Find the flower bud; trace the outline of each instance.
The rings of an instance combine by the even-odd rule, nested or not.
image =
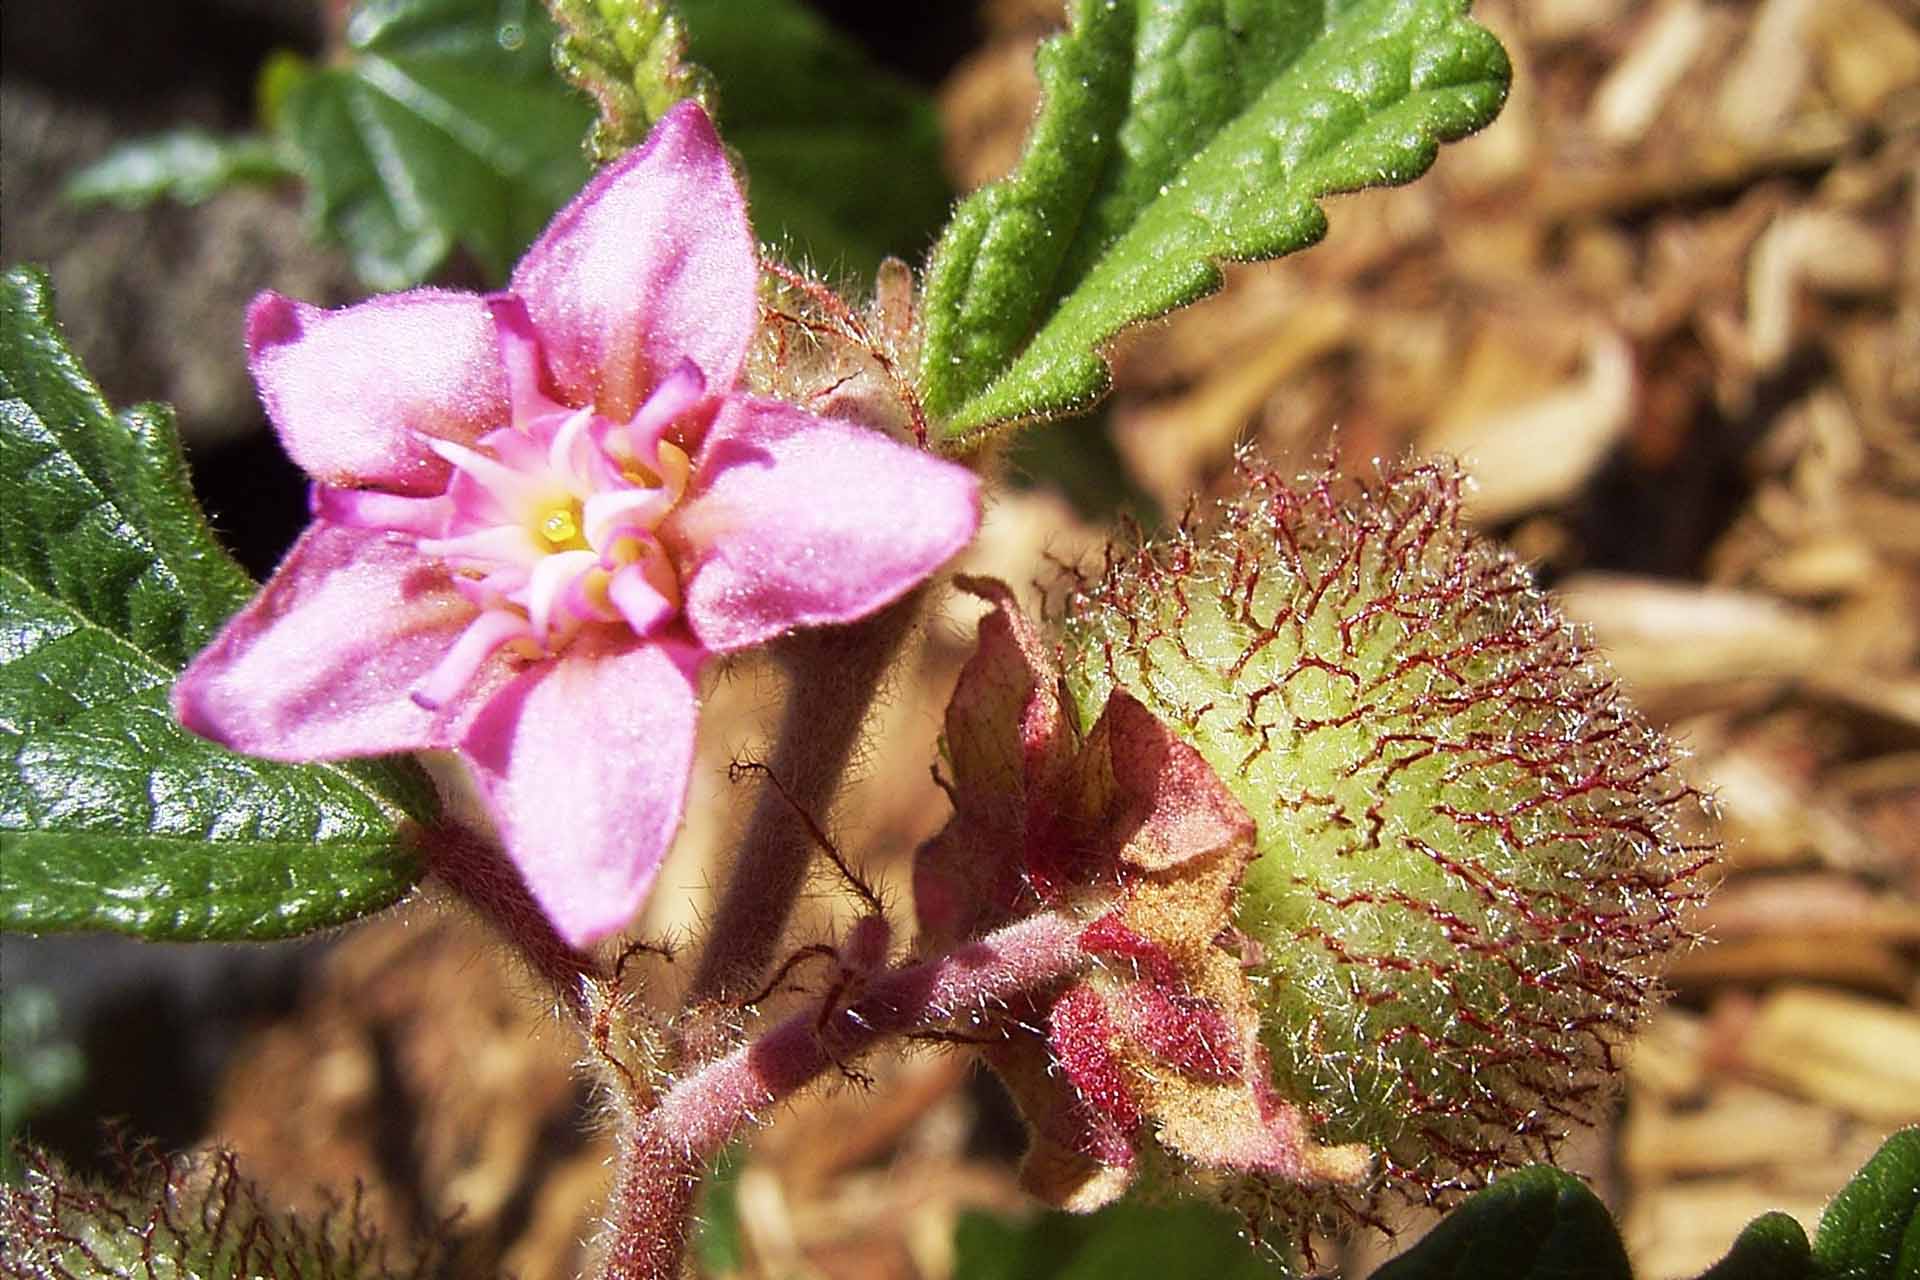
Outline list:
[[[1443,463],[1396,468],[1370,484],[1320,474],[1295,482],[1242,458],[1242,490],[1202,528],[1190,521],[1165,540],[1110,557],[1105,574],[1069,598],[1063,664],[1069,698],[1085,724],[1124,689],[1198,752],[1253,819],[1256,845],[1232,906],[1232,935],[1248,971],[1276,1095],[1302,1110],[1319,1140],[1373,1149],[1384,1181],[1416,1200],[1479,1184],[1501,1166],[1549,1157],[1570,1123],[1590,1117],[1620,1044],[1657,996],[1656,967],[1665,953],[1692,940],[1682,910],[1701,895],[1716,847],[1687,841],[1701,798],[1675,772],[1675,748],[1622,701],[1609,667],[1514,559],[1462,525],[1459,471]],[[1234,1194],[1287,1201],[1292,1193],[1246,1181]]]

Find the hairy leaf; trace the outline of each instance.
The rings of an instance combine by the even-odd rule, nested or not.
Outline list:
[[[217,136],[198,129],[183,129],[121,143],[69,179],[62,191],[65,198],[79,204],[111,203],[124,208],[140,208],[165,198],[191,205],[201,203],[230,186],[274,181],[293,175],[292,159],[272,139],[256,134]]]
[[[1548,1166],[1533,1166],[1506,1176],[1461,1204],[1415,1246],[1378,1269],[1373,1280],[1630,1280],[1631,1272],[1625,1249],[1604,1205],[1578,1179]]]
[[[1726,1257],[1701,1276],[1699,1280],[1815,1280],[1816,1274],[1810,1247],[1804,1229],[1790,1214],[1775,1211],[1758,1217],[1739,1234]]]
[[[1016,172],[965,200],[939,243],[929,267],[921,380],[926,400],[950,438],[1083,409],[1105,389],[1109,375],[1100,349],[1122,328],[1191,303],[1219,288],[1221,262],[1273,258],[1314,243],[1328,226],[1316,200],[1329,194],[1410,181],[1430,166],[1439,144],[1485,125],[1504,101],[1510,67],[1496,39],[1464,16],[1465,0],[1075,0],[1071,29],[1042,46],[1038,60],[1044,103]]]
[[[310,204],[323,227],[349,247],[358,275],[375,288],[392,289],[418,283],[459,246],[493,279],[500,281],[557,208],[583,185],[589,170],[579,144],[593,116],[588,104],[567,90],[552,70],[549,51],[556,30],[537,0],[364,0],[347,24],[343,54],[323,67],[282,60],[268,71],[270,115],[310,185]]]
[[[1829,1205],[1818,1227],[1813,1253],[1829,1280],[1908,1280],[1920,1272],[1920,1127],[1910,1127],[1893,1134]]]
[[[396,901],[420,875],[419,859],[398,830],[401,818],[431,816],[431,790],[413,767],[393,764],[338,767],[274,765],[238,757],[183,731],[170,716],[166,693],[176,673],[254,588],[214,540],[193,502],[168,411],[154,406],[113,414],[54,324],[48,283],[38,271],[17,268],[0,277],[0,845],[0,926],[29,931],[98,928],[157,938],[259,938],[285,936],[341,923]]]
[[[1052,1212],[1018,1225],[980,1214],[963,1215],[956,1230],[953,1280],[1156,1280],[1176,1276],[1204,1276],[1214,1280],[1275,1280],[1288,1274],[1241,1241],[1238,1221],[1204,1205],[1155,1206],[1121,1203],[1087,1216]]]

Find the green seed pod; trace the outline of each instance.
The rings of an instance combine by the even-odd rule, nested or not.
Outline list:
[[[304,1219],[272,1209],[240,1173],[233,1153],[219,1150],[167,1157],[142,1146],[120,1152],[118,1176],[101,1185],[77,1178],[53,1160],[28,1151],[26,1173],[20,1186],[0,1186],[0,1275],[28,1280],[71,1280],[75,1277],[123,1277],[127,1280],[420,1280],[438,1273],[437,1241],[410,1257],[392,1254],[367,1219],[358,1193],[318,1217]]]
[[[1674,770],[1675,749],[1622,701],[1608,667],[1513,558],[1462,525],[1459,472],[1446,463],[1404,467],[1366,484],[1322,474],[1294,482],[1243,458],[1243,491],[1202,528],[1190,521],[1166,540],[1111,557],[1105,574],[1069,599],[1063,662],[1070,697],[1084,719],[1122,686],[1197,749],[1255,819],[1257,854],[1241,883],[1233,919],[1254,984],[1277,1093],[1305,1110],[1323,1141],[1362,1143],[1380,1153],[1385,1182],[1414,1199],[1444,1198],[1507,1165],[1548,1157],[1570,1122],[1589,1119],[1622,1040],[1655,1000],[1661,956],[1692,939],[1682,910],[1701,895],[1716,847],[1687,841],[1703,806]]]

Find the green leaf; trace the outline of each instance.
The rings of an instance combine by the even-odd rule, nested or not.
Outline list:
[[[941,174],[941,127],[928,94],[875,66],[863,51],[796,0],[679,0],[693,55],[718,81],[717,123],[745,166],[756,233],[820,267],[868,278],[888,253],[918,259],[931,243],[950,206],[951,192]]]
[[[80,205],[110,203],[126,209],[141,208],[167,198],[189,205],[198,205],[230,186],[276,181],[294,174],[291,160],[273,140],[259,135],[217,136],[198,129],[185,129],[120,143],[95,162],[72,176],[62,189],[65,199]]]
[[[496,281],[500,280],[557,209],[584,184],[589,169],[579,143],[593,117],[590,106],[564,88],[551,67],[549,52],[556,29],[535,0],[365,0],[348,21],[344,55],[327,66],[304,66],[282,59],[273,65],[263,90],[271,118],[309,183],[312,209],[323,228],[348,246],[360,277],[375,288],[394,289],[420,282],[459,245]]]
[[[563,33],[555,57],[564,74],[600,105],[592,142],[598,159],[607,160],[641,141],[655,119],[681,98],[695,97],[708,107],[746,171],[757,235],[822,267],[867,277],[887,254],[920,256],[949,208],[951,193],[941,175],[940,127],[929,95],[874,65],[862,50],[797,0],[682,0],[671,9],[656,0],[554,0]]]
[[[166,695],[176,673],[252,593],[253,585],[217,544],[194,504],[168,411],[154,405],[113,414],[56,327],[47,279],[29,268],[0,275],[0,847],[0,927],[22,930],[109,929],[150,938],[246,939],[287,936],[342,923],[396,901],[422,873],[419,857],[398,829],[402,818],[431,818],[431,789],[412,765],[287,766],[241,758],[185,732],[171,718]]]
[[[1238,1221],[1207,1205],[1152,1206],[1122,1203],[1090,1215],[1042,1214],[1022,1224],[982,1214],[964,1214],[956,1227],[953,1280],[1160,1280],[1172,1276],[1204,1276],[1214,1280],[1276,1280],[1288,1273],[1273,1260],[1254,1251],[1241,1237]]]
[[[721,1277],[744,1271],[748,1262],[742,1231],[738,1183],[748,1158],[744,1145],[736,1144],[726,1148],[714,1163],[709,1177],[702,1182],[692,1252],[699,1265],[700,1274],[707,1277]]]
[[[1164,517],[1155,500],[1133,478],[1115,444],[1104,409],[1097,409],[1092,415],[1048,422],[1016,435],[1007,448],[1007,473],[1012,482],[1023,487],[1052,485],[1068,499],[1081,518],[1102,525],[1124,516],[1148,531],[1159,527]]]
[[[0,1181],[11,1181],[20,1172],[15,1144],[23,1135],[24,1125],[34,1114],[60,1101],[79,1084],[85,1068],[79,1049],[57,1036],[58,1011],[51,993],[37,986],[0,990]]]
[[[1412,1248],[1377,1270],[1373,1280],[1632,1280],[1628,1258],[1607,1210],[1579,1179],[1546,1165],[1515,1171],[1464,1202]]]
[[[653,123],[678,101],[692,97],[711,107],[712,85],[706,73],[687,60],[686,33],[681,18],[660,0],[548,0],[560,33],[554,48],[555,65],[570,83],[593,99],[599,112],[588,142],[596,162],[607,163],[643,140]]]
[[[1816,1274],[1810,1246],[1803,1228],[1791,1215],[1776,1211],[1761,1216],[1749,1224],[1736,1239],[1728,1255],[1702,1276],[1699,1280],[1815,1280]]]
[[[1813,1253],[1829,1280],[1909,1280],[1920,1273],[1920,1127],[1910,1127],[1893,1134],[1827,1207],[1817,1230]]]
[[[1071,29],[1042,46],[1037,62],[1045,101],[1017,171],[964,201],[929,264],[921,382],[926,401],[950,438],[1083,409],[1104,391],[1110,377],[1100,349],[1125,327],[1193,302],[1219,288],[1222,261],[1276,258],[1317,241],[1328,225],[1317,200],[1332,193],[1410,181],[1429,167],[1439,145],[1487,124],[1504,100],[1510,71],[1498,41],[1464,16],[1466,0],[1075,0]]]

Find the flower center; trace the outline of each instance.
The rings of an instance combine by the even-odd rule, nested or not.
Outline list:
[[[586,544],[581,537],[580,522],[580,506],[578,502],[569,501],[563,505],[552,508],[538,524],[538,533],[553,550],[572,550],[585,548]]]
[[[656,531],[684,495],[693,467],[687,452],[664,435],[705,400],[699,373],[687,366],[662,382],[630,422],[620,423],[543,400],[519,406],[512,424],[492,430],[470,446],[430,437],[424,442],[454,468],[446,491],[437,497],[416,499],[365,491],[318,490],[315,510],[336,522],[408,535],[422,554],[447,565],[454,585],[480,612],[412,697],[432,709],[460,693],[490,655],[505,645],[527,658],[552,657],[589,629],[620,629],[643,639],[675,619],[681,606],[680,574]]]

